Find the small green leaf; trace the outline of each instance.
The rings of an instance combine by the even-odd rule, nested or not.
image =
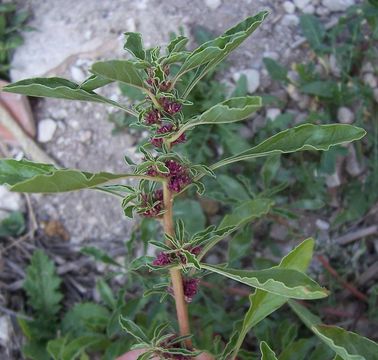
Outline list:
[[[184,50],[186,45],[189,40],[187,37],[183,36],[180,35],[171,40],[169,44],[167,45],[167,49],[169,54],[174,53],[180,52],[180,51]]]
[[[52,165],[37,163],[26,160],[21,160],[5,159],[0,161],[0,184],[6,184],[10,185],[10,190],[13,191],[31,193],[47,193],[64,192],[89,188],[92,188],[112,180],[136,176],[128,174],[114,174],[105,172],[95,173],[83,172],[78,170],[68,169],[58,169]]]
[[[325,46],[324,45],[325,30],[322,24],[318,19],[318,18],[313,15],[309,14],[305,14],[300,17],[300,23],[303,33],[313,50],[316,51],[322,50]]]
[[[258,145],[250,149],[214,164],[210,168],[213,170],[226,165],[236,162],[256,158],[273,154],[286,153],[308,150],[319,150],[326,151],[332,146],[361,139],[366,133],[364,129],[350,125],[340,124],[322,125],[304,124],[293,128],[285,130],[267,139]]]
[[[264,58],[263,61],[266,68],[273,80],[285,82],[285,84],[288,80],[287,76],[288,70],[273,59],[269,58]]]
[[[38,250],[33,253],[31,260],[31,264],[27,268],[25,281],[23,286],[28,296],[30,305],[41,315],[52,317],[56,315],[60,308],[60,303],[63,296],[59,289],[61,281],[59,277],[56,274],[55,264],[50,260],[42,250]]]
[[[143,332],[141,328],[132,321],[122,316],[120,316],[119,321],[121,326],[124,330],[135,338],[138,342],[143,343],[149,343],[149,340],[145,333]]]
[[[92,91],[96,89],[104,86],[109,84],[113,82],[113,80],[110,80],[103,77],[99,75],[91,75],[90,77],[83,81],[84,82],[80,84],[80,88],[84,89],[86,91]]]
[[[83,247],[81,250],[82,253],[93,257],[95,260],[100,261],[104,263],[109,265],[113,265],[118,267],[122,266],[117,262],[110,256],[104,251],[96,247],[90,246],[86,247]]]
[[[262,341],[260,344],[260,350],[262,355],[261,360],[278,360],[274,352],[268,345],[266,342]]]
[[[102,300],[106,306],[107,306],[111,309],[114,309],[116,306],[116,300],[113,294],[113,292],[109,285],[107,284],[105,280],[101,279],[100,278],[97,282],[96,287],[100,295]]]
[[[303,273],[296,270],[279,268],[279,267],[255,271],[253,270],[239,270],[201,263],[201,267],[212,272],[214,272],[242,283],[255,288],[264,290],[271,293],[289,298],[304,299],[317,299],[326,297],[328,294],[327,290],[321,287],[313,280]]]
[[[336,326],[330,326],[321,324],[320,318],[316,316],[303,306],[296,302],[290,300],[289,304],[292,309],[309,329],[313,331],[319,338],[340,356],[343,360],[369,360],[378,359],[378,344],[369,339],[348,331]]]
[[[307,94],[320,97],[323,98],[329,98],[329,99],[333,98],[337,95],[338,91],[338,88],[336,83],[332,81],[315,81],[307,83],[306,84],[300,87],[300,91]]]
[[[125,41],[124,49],[128,51],[137,58],[144,60],[146,56],[146,54],[143,45],[141,33],[129,32],[124,33],[124,34],[126,38],[126,43]]]

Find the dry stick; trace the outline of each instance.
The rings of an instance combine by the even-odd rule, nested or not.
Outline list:
[[[346,234],[335,239],[334,241],[341,245],[345,245],[355,241],[361,238],[378,233],[378,227],[377,225],[373,225],[371,226],[357,230],[357,231]]]
[[[180,269],[170,269],[170,273],[175,301],[176,307],[177,317],[179,325],[180,332],[180,336],[190,335],[190,329],[187,305],[185,301],[183,283],[182,277]],[[173,197],[171,191],[169,190],[167,182],[163,182],[163,190],[164,208],[165,212],[163,217],[164,231],[167,234],[174,237],[173,214]],[[192,343],[190,338],[185,340],[186,345],[189,349],[192,348]],[[171,245],[168,239],[166,244]]]
[[[9,130],[25,152],[27,154],[35,161],[47,163],[56,165],[56,161],[49,156],[28,136],[17,122],[13,118],[6,109],[2,106],[0,106],[0,124],[7,128]]]
[[[368,299],[366,295],[361,292],[356,288],[343,279],[337,272],[329,263],[327,259],[323,256],[318,254],[317,258],[322,264],[325,269],[335,278],[358,299],[365,302],[368,302]]]

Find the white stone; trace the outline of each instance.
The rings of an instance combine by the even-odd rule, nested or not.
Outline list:
[[[341,180],[338,173],[336,171],[335,173],[331,175],[327,175],[326,178],[326,184],[328,188],[332,188],[337,187],[341,185]]]
[[[349,7],[355,4],[355,0],[322,0],[322,5],[329,9],[331,11],[336,11],[334,12],[340,11],[344,11]]]
[[[80,83],[84,81],[86,77],[84,72],[81,68],[76,66],[72,66],[70,70],[72,79],[77,82]]]
[[[367,73],[363,75],[363,80],[366,85],[371,87],[372,88],[376,88],[378,84],[377,82],[377,78],[375,77],[373,73]]]
[[[324,17],[329,15],[330,11],[329,9],[323,6],[318,6],[315,11],[318,16]]]
[[[9,191],[7,187],[3,185],[0,185],[0,221],[7,217],[8,217],[9,213],[12,212],[17,211],[21,211],[23,208],[23,203],[22,196],[18,193]]]
[[[301,10],[303,10],[309,3],[310,5],[311,0],[294,0],[294,3],[297,8]]]
[[[371,62],[365,62],[362,67],[361,70],[364,73],[371,72],[375,72],[374,67]]]
[[[205,2],[206,6],[213,10],[217,9],[221,4],[223,2],[220,0],[205,0]]]
[[[330,224],[327,222],[321,219],[317,219],[316,221],[316,225],[319,230],[321,230],[325,231],[329,229],[330,228]]]
[[[349,144],[348,149],[348,155],[346,158],[346,169],[347,173],[353,177],[356,177],[360,175],[363,171],[363,169],[358,160],[356,152],[354,146],[351,144]]]
[[[50,119],[43,119],[45,120],[41,120],[38,124],[38,141],[42,143],[45,143],[51,141],[55,132],[57,127],[57,123],[54,120]]]
[[[284,15],[281,22],[282,24],[283,25],[287,27],[294,27],[298,26],[299,22],[299,18],[297,15],[293,14],[288,14]]]
[[[346,107],[340,107],[338,110],[337,114],[337,118],[339,122],[345,124],[349,124],[353,123],[355,117],[353,112],[348,108]]]
[[[61,109],[57,109],[52,111],[52,116],[54,119],[63,120],[67,118],[68,116],[67,110],[66,110],[62,108]]]
[[[11,337],[11,330],[12,328],[9,316],[5,315],[0,317],[0,342],[5,346],[10,343],[9,342]]]
[[[278,108],[269,108],[268,110],[267,108],[266,115],[267,119],[274,121],[277,117],[277,116],[281,115],[281,110]]]
[[[295,11],[295,5],[290,1],[286,1],[283,3],[283,7],[286,13],[291,14],[293,14]]]
[[[332,53],[329,58],[329,63],[331,72],[334,76],[339,77],[341,76],[341,70],[337,62],[337,60],[336,58]]]
[[[303,13],[308,14],[314,14],[315,12],[315,7],[311,4],[309,4],[303,8]]]
[[[79,136],[80,142],[84,143],[88,143],[92,139],[92,135],[93,135],[91,130],[82,130],[84,131],[80,131]]]
[[[295,101],[299,101],[301,97],[297,89],[293,84],[289,84],[286,89],[288,94],[289,94],[290,98]]]
[[[248,93],[252,94],[253,93],[259,88],[260,84],[260,74],[257,70],[253,69],[246,69],[241,71],[234,73],[233,78],[235,82],[241,77],[239,76],[245,75],[247,80],[247,87]]]

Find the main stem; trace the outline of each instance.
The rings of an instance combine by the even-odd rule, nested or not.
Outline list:
[[[179,325],[180,332],[180,336],[190,335],[190,329],[187,305],[185,301],[183,283],[181,271],[180,269],[170,269],[170,273],[176,308],[177,317]],[[168,185],[165,181],[163,184],[163,191],[164,209],[165,211],[163,219],[164,227],[164,232],[169,235],[173,237],[175,235],[174,231],[173,216],[173,197],[171,192],[168,187]],[[186,339],[185,343],[188,348],[192,348],[192,344],[191,339]],[[169,239],[166,244],[170,245]]]

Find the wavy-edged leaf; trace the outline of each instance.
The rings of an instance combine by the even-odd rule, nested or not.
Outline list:
[[[313,331],[319,338],[340,356],[344,360],[378,360],[378,344],[369,339],[336,326],[330,326],[322,324],[321,323],[320,319],[303,306],[298,303],[293,301],[289,301],[289,304],[292,309],[309,329]]]
[[[134,115],[134,113],[129,109],[124,107],[116,102],[101,96],[92,91],[94,78],[91,81],[92,84],[82,86],[66,79],[55,77],[49,78],[33,78],[17,81],[6,86],[1,90],[8,92],[21,94],[29,96],[40,97],[60,98],[61,99],[85,101],[95,102],[108,104],[122,109]]]
[[[265,341],[262,341],[260,344],[260,350],[262,355],[261,360],[278,360],[274,352]]]
[[[224,59],[257,29],[268,15],[268,11],[263,11],[253,16],[249,17],[228,30],[220,36],[212,40],[206,42],[193,51],[186,59],[179,70],[175,78],[177,79],[190,70],[200,67],[184,93],[184,98],[188,94],[198,81],[209,72],[212,68],[218,64]]]
[[[149,340],[147,336],[140,327],[131,320],[126,318],[127,317],[120,316],[119,321],[121,326],[124,330],[135,338],[138,342],[143,343],[149,343]]]
[[[342,124],[320,125],[304,124],[293,128],[285,130],[267,139],[258,145],[250,149],[214,164],[210,168],[213,170],[226,165],[236,162],[256,158],[273,154],[286,153],[290,153],[298,151],[311,150],[319,150],[326,151],[333,146],[361,139],[367,132],[361,128],[350,125]]]
[[[11,191],[31,193],[49,193],[64,192],[88,188],[92,188],[112,180],[130,177],[136,177],[135,175],[127,174],[114,174],[105,172],[95,173],[83,172],[78,170],[68,169],[59,169],[51,165],[38,163],[25,160],[4,159],[0,161],[0,184],[8,184]]]
[[[237,354],[243,342],[245,337],[250,330],[265,318],[275,311],[287,302],[288,298],[272,294],[261,289],[257,289],[254,294],[250,295],[249,299],[250,301],[250,306],[243,320],[243,322],[239,331],[239,336],[234,349],[234,355]],[[314,240],[311,238],[305,240],[283,258],[277,268],[286,269],[291,269],[303,272],[307,270],[312,258],[314,245]]]
[[[126,32],[124,33],[126,40],[124,45],[124,49],[128,51],[137,58],[144,60],[146,56],[146,54],[143,45],[142,37],[140,33],[130,32]]]
[[[145,89],[144,79],[140,67],[135,63],[131,61],[127,60],[111,60],[109,61],[105,61],[97,62],[93,64],[91,70],[93,73],[114,81],[119,81],[141,89]]]
[[[81,88],[87,91],[91,91],[109,84],[113,82],[114,81],[103,77],[102,76],[93,74],[88,78],[85,80],[80,84],[80,88]]]
[[[282,269],[278,267],[255,271],[253,270],[241,270],[226,268],[219,266],[207,264],[201,264],[202,268],[229,278],[252,287],[264,290],[271,293],[289,298],[304,299],[317,299],[326,297],[328,295],[328,291],[320,286],[313,280],[303,273],[296,270],[288,269]]]

